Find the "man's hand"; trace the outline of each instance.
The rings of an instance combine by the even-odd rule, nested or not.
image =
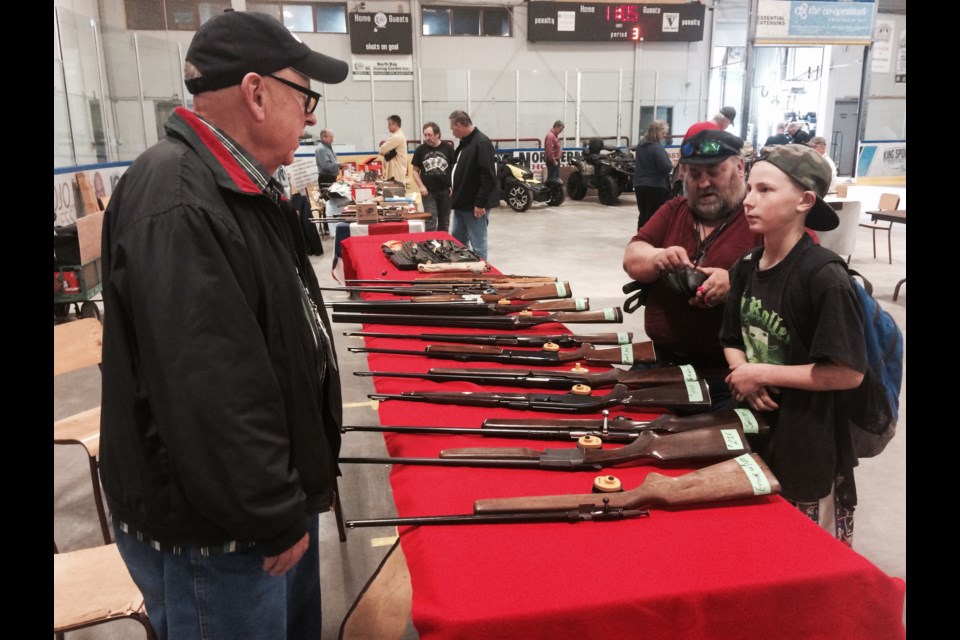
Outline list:
[[[486,216],[487,211],[485,208],[481,207],[474,207],[474,214],[475,218],[482,218],[485,214]]]
[[[427,197],[429,194],[428,190],[425,186],[420,188],[420,193],[422,197]]]
[[[746,401],[752,409],[763,411],[770,411],[779,408],[778,403],[773,400],[772,394],[779,393],[778,389],[764,384],[766,369],[767,365],[759,363],[744,363],[731,367],[732,371],[725,379],[736,401]]]
[[[263,568],[270,576],[280,576],[285,574],[297,564],[307,550],[309,542],[309,533],[306,533],[298,542],[278,555],[264,558]]]
[[[730,288],[729,281],[729,274],[727,270],[721,268],[711,267],[703,267],[697,269],[708,276],[707,280],[699,287],[695,297],[690,300],[691,305],[703,308],[710,308],[725,303]]]
[[[654,268],[657,273],[670,272],[677,272],[685,268],[695,268],[695,265],[691,262],[685,249],[679,246],[672,246],[661,250],[654,258]]]

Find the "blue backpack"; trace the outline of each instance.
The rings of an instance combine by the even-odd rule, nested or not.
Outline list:
[[[902,383],[904,342],[902,332],[890,314],[882,309],[872,295],[872,285],[860,274],[847,268],[854,282],[854,288],[864,314],[864,333],[868,366],[863,383],[852,392],[851,419],[854,447],[858,457],[872,457],[880,453],[894,436],[899,410],[899,397]],[[860,277],[864,282],[864,286],[860,285],[854,277]]]

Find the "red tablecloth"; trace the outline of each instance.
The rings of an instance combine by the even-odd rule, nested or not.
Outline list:
[[[399,530],[413,585],[413,622],[423,640],[511,638],[694,639],[743,638],[878,640],[905,638],[902,616],[906,583],[886,575],[864,558],[835,540],[779,497],[763,497],[697,509],[651,510],[650,518],[604,523],[407,527]],[[471,513],[474,499],[506,496],[589,493],[595,473],[396,466],[390,475],[398,514],[403,516]],[[479,427],[487,417],[545,417],[549,414],[386,400],[379,407],[381,424]],[[391,456],[436,456],[442,448],[471,446],[532,446],[537,448],[573,446],[564,443],[451,436],[386,435]],[[409,278],[411,273],[393,269],[380,250],[381,238],[349,238],[343,249],[360,278]],[[431,367],[466,366],[457,362],[426,358],[370,354],[370,370],[423,371]],[[405,390],[482,390],[468,383],[437,383],[410,379],[374,378],[377,391],[391,394]],[[691,470],[642,466],[615,470],[626,489],[636,487],[651,470],[675,476]],[[365,330],[411,333],[483,333],[479,330],[365,325]],[[367,338],[367,345],[422,350],[426,342]],[[567,332],[560,324],[537,326],[537,332]],[[402,237],[415,240],[448,235],[430,232]]]

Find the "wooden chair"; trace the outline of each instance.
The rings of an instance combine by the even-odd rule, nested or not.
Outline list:
[[[121,619],[134,619],[142,625],[149,640],[156,640],[156,633],[147,616],[142,595],[130,576],[115,543],[103,546],[79,550],[67,553],[54,553],[54,634],[58,639],[63,640],[64,633]]]
[[[94,365],[100,366],[102,357],[102,325],[96,318],[86,318],[54,326],[54,377]],[[98,464],[100,433],[100,406],[54,422],[54,445],[81,445],[87,453],[95,503],[104,541],[108,545],[112,540],[100,484]]]
[[[892,265],[892,232],[893,222],[873,222],[869,223],[860,223],[860,227],[871,229],[873,237],[873,257],[877,258],[876,241],[876,235],[877,231],[886,231],[888,235],[888,262]],[[885,193],[881,195],[878,207],[878,211],[894,211],[898,208],[900,201],[899,195],[891,193]]]

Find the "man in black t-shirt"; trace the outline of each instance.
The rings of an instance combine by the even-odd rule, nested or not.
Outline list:
[[[448,232],[449,228],[451,205],[451,172],[454,162],[454,150],[451,145],[440,141],[440,128],[436,123],[428,122],[423,127],[423,143],[416,149],[411,163],[414,179],[421,193],[424,211],[433,214],[426,224],[427,231],[441,231]]]

